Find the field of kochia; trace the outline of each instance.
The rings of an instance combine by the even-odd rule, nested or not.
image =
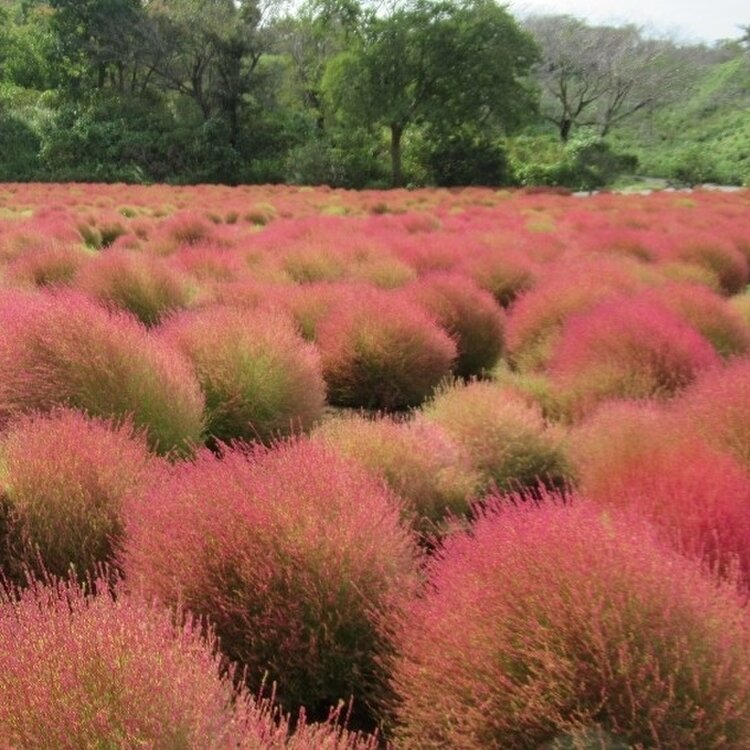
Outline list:
[[[580,196],[482,189],[356,192],[284,187],[149,187],[0,184],[0,750],[687,750],[748,750],[750,735],[750,191]]]

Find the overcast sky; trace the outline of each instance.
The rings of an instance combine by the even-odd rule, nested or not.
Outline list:
[[[543,13],[563,13],[585,18],[591,21],[618,24],[629,22],[651,27],[657,32],[676,36],[680,41],[712,41],[722,38],[736,38],[741,35],[738,26],[750,24],[750,3],[746,0],[660,0],[507,0],[511,12],[518,16]]]

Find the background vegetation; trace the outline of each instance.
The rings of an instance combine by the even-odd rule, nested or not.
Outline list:
[[[595,27],[568,16],[531,17],[520,22],[493,0],[407,0],[376,9],[365,0],[307,0],[292,12],[277,0],[0,0],[0,180],[266,183],[326,184],[353,188],[411,184],[549,184],[588,189],[611,183],[619,173],[642,174],[689,183],[712,181],[741,185],[750,181],[750,57],[739,26],[737,38],[709,47],[648,38],[638,27]]]

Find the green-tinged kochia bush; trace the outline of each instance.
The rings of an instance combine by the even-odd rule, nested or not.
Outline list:
[[[224,442],[238,439],[268,441],[309,427],[322,414],[325,403],[325,388],[318,353],[312,345],[304,341],[289,317],[279,313],[214,306],[199,311],[182,313],[166,322],[159,333],[161,338],[184,353],[192,363],[206,399],[207,431],[212,438]]]
[[[531,748],[661,748],[673,750],[720,748],[743,750],[750,744],[750,636],[747,613],[735,591],[703,576],[698,567],[658,543],[643,522],[633,517],[605,514],[581,498],[565,506],[552,495],[538,507],[512,507],[499,502],[489,506],[470,531],[450,538],[431,564],[426,594],[412,603],[398,630],[398,656],[393,664],[392,683],[399,699],[395,706],[395,739],[402,750],[527,750]]]
[[[26,250],[16,257],[7,267],[7,275],[17,286],[35,286],[39,287],[71,284],[78,271],[91,259],[89,252],[76,245],[63,243],[51,243],[46,246]]]
[[[481,473],[485,487],[494,485],[501,491],[529,489],[534,490],[541,484],[552,487],[562,487],[566,484],[569,473],[563,447],[563,435],[557,428],[546,423],[539,408],[514,391],[490,382],[474,382],[467,385],[458,383],[442,389],[421,409],[425,419],[439,425],[462,447],[468,452],[472,465]]]
[[[390,647],[387,628],[413,594],[417,583],[417,551],[408,529],[401,526],[402,503],[365,470],[319,444],[300,440],[269,449],[258,447],[248,453],[229,448],[221,458],[205,450],[190,464],[165,468],[148,489],[132,500],[122,563],[130,587],[170,605],[180,605],[213,623],[225,654],[245,667],[247,682],[253,692],[266,680],[277,683],[279,701],[291,711],[303,704],[312,717],[325,717],[331,707],[354,696],[356,717],[362,719],[382,695],[386,675],[381,662]]]
[[[25,590],[0,591],[0,747],[28,750],[136,749],[173,750],[376,750],[376,738],[355,736],[331,724],[309,724],[301,717],[293,734],[288,720],[268,699],[256,699],[233,686],[234,671],[219,658],[215,636],[193,621],[180,617],[141,598],[126,595],[120,586],[113,595],[103,579],[85,587],[70,582],[34,583]]]
[[[425,276],[417,283],[405,289],[404,294],[420,304],[435,317],[440,326],[454,339],[459,353],[452,370],[459,377],[480,376],[493,367],[502,353],[504,340],[505,314],[490,293],[477,287],[470,279],[458,274],[438,273]]]
[[[188,278],[168,265],[159,256],[151,256],[140,252],[113,248],[104,252],[90,262],[77,277],[76,285],[107,306],[132,312],[144,325],[150,326],[156,324],[169,312],[189,306],[195,290]]]
[[[48,411],[59,406],[71,406],[94,416],[118,419],[130,418],[137,429],[145,429],[150,447],[161,453],[184,452],[202,440],[204,399],[189,363],[179,352],[156,340],[130,315],[108,311],[81,294],[68,292],[27,294],[9,291],[0,295],[0,422],[4,423],[16,414],[33,411]]]
[[[26,415],[11,424],[0,440],[0,571],[14,580],[22,580],[28,568],[36,573],[67,576],[71,567],[79,577],[86,576],[96,564],[110,562],[116,546],[121,542],[124,524],[123,505],[125,494],[136,490],[145,479],[147,470],[152,460],[143,435],[135,435],[128,424],[120,426],[88,417],[80,412],[60,410],[47,415]]]
[[[388,409],[402,409],[419,405],[450,372],[457,353],[455,343],[420,306],[397,295],[384,292],[363,290],[360,296],[332,307],[318,328],[317,339],[331,403],[344,406]]]
[[[441,521],[448,515],[461,515],[468,510],[470,501],[480,486],[481,478],[478,472],[471,466],[468,453],[450,438],[446,430],[425,420],[399,421],[386,417],[375,419],[355,415],[335,418],[325,422],[313,432],[313,439],[324,443],[334,451],[352,459],[385,481],[392,490],[406,501],[406,519],[422,532],[433,533],[439,530]]]

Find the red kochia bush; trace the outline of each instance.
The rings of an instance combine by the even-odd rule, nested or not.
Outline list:
[[[618,294],[631,293],[644,284],[640,277],[644,270],[636,262],[628,259],[605,259],[598,257],[594,259],[577,258],[573,261],[562,261],[548,266],[535,287],[517,300],[511,309],[507,324],[507,346],[510,359],[518,369],[526,371],[539,369],[547,365],[552,352],[559,338],[562,327],[571,316],[589,309],[608,297]]]
[[[750,348],[750,326],[729,302],[703,285],[694,283],[670,283],[653,289],[646,296],[663,304],[691,325],[713,345],[718,354],[725,358],[748,352]]]
[[[324,376],[329,387],[329,401],[344,406],[395,409],[407,408],[421,403],[450,371],[457,352],[453,341],[422,308],[397,295],[373,291],[368,294],[365,290],[359,298],[334,306],[318,328],[318,342],[321,352]]]
[[[685,428],[702,436],[708,442],[720,450],[732,453],[750,469],[750,359],[742,358],[723,369],[705,373],[684,395],[676,405]]]
[[[658,544],[636,519],[602,514],[582,500],[564,508],[549,497],[541,508],[511,508],[495,505],[479,518],[472,532],[450,538],[430,569],[430,584],[424,597],[414,602],[400,628],[400,652],[393,669],[393,685],[399,697],[396,733],[400,748],[481,748],[509,750],[541,747],[746,748],[750,742],[750,644],[747,615],[735,594],[701,575],[697,567]]]
[[[255,701],[245,691],[236,692],[217,655],[212,633],[204,640],[200,628],[190,621],[175,627],[173,614],[119,592],[113,598],[103,581],[95,582],[95,592],[86,591],[75,584],[58,582],[45,586],[36,583],[24,591],[0,593],[0,747],[30,750],[81,750],[85,748],[149,748],[153,750],[278,750],[375,750],[376,740],[353,736],[333,726],[300,723],[296,734],[291,735],[288,722],[267,700]]]
[[[97,563],[110,561],[114,546],[121,540],[123,526],[122,505],[125,494],[136,489],[143,480],[151,459],[143,436],[134,436],[128,425],[118,426],[90,418],[80,412],[61,410],[48,415],[29,415],[16,421],[0,440],[0,491],[0,569],[15,579],[23,578],[25,568],[65,576],[72,565],[79,575],[84,575]]]
[[[684,260],[706,268],[715,273],[721,288],[726,294],[735,294],[741,291],[747,284],[750,276],[748,260],[732,243],[718,239],[714,235],[692,237],[677,250],[677,256],[680,260]]]
[[[379,662],[388,645],[382,629],[414,591],[416,553],[408,531],[399,525],[400,505],[384,486],[357,466],[306,440],[246,453],[228,449],[222,460],[205,451],[193,463],[165,471],[132,506],[123,562],[129,585],[172,605],[182,602],[187,609],[214,622],[224,653],[247,667],[247,681],[255,690],[266,675],[278,684],[278,694],[285,708],[307,707],[313,716],[326,716],[329,707],[354,695],[358,710],[377,695],[384,677]]]
[[[86,296],[74,293],[25,294],[9,292],[0,295],[0,423],[16,414],[31,411],[47,411],[61,404],[78,408],[94,416],[120,418],[131,417],[135,426],[146,429],[150,445],[162,452],[181,450],[200,440],[202,431],[203,399],[189,363],[181,354],[152,339],[141,325],[129,315],[108,312]]]
[[[458,274],[431,274],[405,290],[405,294],[419,303],[433,315],[439,324],[456,342],[458,353],[453,369],[455,374],[461,377],[477,376],[490,369],[495,365],[503,350],[504,324],[505,315],[490,293],[480,289],[469,279]]]
[[[213,307],[202,310],[178,315],[164,325],[160,335],[168,342],[183,351],[193,364],[206,399],[208,433],[218,440],[225,441],[242,438],[266,441],[293,431],[308,428],[322,413],[325,403],[325,388],[318,354],[314,347],[303,340],[288,317],[278,313],[219,307]]]
[[[604,398],[668,397],[692,382],[700,371],[717,365],[720,359],[705,338],[665,307],[641,298],[620,297],[604,301],[590,310],[570,318],[563,330],[562,337],[554,353],[550,368],[553,378],[566,392],[577,410],[584,410]]]
[[[750,476],[736,458],[710,448],[701,438],[688,431],[683,431],[661,411],[649,405],[640,406],[624,403],[607,405],[589,422],[576,431],[571,451],[581,492],[599,504],[622,509],[631,509],[654,523],[661,537],[681,552],[701,560],[718,574],[739,573],[745,586],[750,580]]]

